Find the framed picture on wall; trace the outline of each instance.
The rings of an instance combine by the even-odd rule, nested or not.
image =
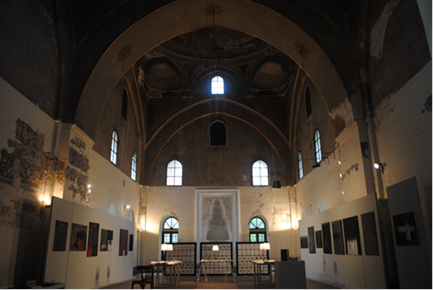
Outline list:
[[[301,236],[300,239],[301,249],[305,249],[308,248],[308,237],[306,236]]]
[[[71,232],[70,247],[70,251],[84,251],[86,250],[87,232],[87,226],[83,225],[77,224],[72,223]]]
[[[362,229],[363,233],[364,243],[365,255],[379,255],[379,251],[378,246],[376,228],[375,217],[374,212],[370,212],[361,215]]]
[[[87,257],[93,257],[97,256],[98,250],[99,229],[99,224],[90,222],[89,225],[89,237],[88,242]]]
[[[122,229],[120,229],[119,246],[119,256],[124,256],[128,254],[128,230]]]
[[[332,254],[332,244],[330,227],[330,223],[328,222],[322,224],[323,245],[323,249],[324,253],[328,254]]]
[[[414,212],[405,213],[393,216],[394,230],[395,238],[397,246],[403,246],[418,245],[419,241],[416,220]]]
[[[131,234],[129,236],[129,251],[133,251],[133,248],[134,236],[135,235]]]
[[[316,247],[319,248],[323,248],[322,243],[322,231],[318,230],[320,231],[316,231],[315,233],[316,243]]]
[[[309,253],[316,253],[315,240],[315,238],[314,227],[309,227],[308,230],[308,243]]]
[[[66,250],[66,246],[68,227],[68,222],[67,222],[56,220],[55,228],[54,232],[53,251],[64,251]]]
[[[337,254],[343,255],[345,254],[344,247],[343,235],[341,221],[342,220],[332,221],[333,243],[334,241],[334,253]]]
[[[362,255],[362,254],[359,231],[358,217],[354,215],[354,217],[347,218],[343,220],[344,232],[345,239],[346,253],[348,255]]]
[[[101,229],[101,238],[100,247],[100,251],[112,251],[113,232],[112,230]]]

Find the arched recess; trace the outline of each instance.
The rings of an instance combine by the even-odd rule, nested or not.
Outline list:
[[[255,36],[269,43],[293,59],[310,77],[325,99],[330,110],[336,108],[347,99],[347,93],[341,78],[332,62],[317,42],[294,22],[273,10],[251,1],[241,0],[215,0],[212,5],[220,6],[223,12],[218,14],[214,17],[206,11],[207,2],[198,2],[194,0],[183,0],[174,2],[139,20],[116,39],[106,51],[93,70],[82,92],[75,117],[75,123],[92,138],[94,138],[96,127],[104,101],[124,73],[145,54],[158,45],[174,37],[190,31],[214,25],[232,29]],[[119,60],[119,54],[126,46],[131,48],[127,58],[123,61]],[[307,55],[303,55],[302,51],[308,51]]]
[[[113,202],[112,204],[111,202],[108,212],[110,215],[117,216],[116,209],[116,208]]]

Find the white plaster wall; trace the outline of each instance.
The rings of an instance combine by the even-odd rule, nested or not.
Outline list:
[[[338,255],[334,254],[334,248],[332,247],[333,254],[323,254],[323,248],[316,248],[316,253],[309,253],[309,249],[301,249],[301,258],[306,262],[306,274],[307,278],[336,286],[342,288],[386,288],[385,274],[385,270],[383,262],[383,251],[381,245],[381,235],[379,231],[379,222],[375,195],[368,195],[364,197],[356,200],[310,216],[301,220],[299,231],[300,236],[308,236],[308,227],[314,226],[314,231],[321,230],[322,223],[331,222],[331,240],[332,238],[332,221],[341,220],[358,215],[358,221],[362,255]],[[374,212],[376,224],[376,231],[379,250],[379,255],[365,255],[365,250],[362,230],[361,215],[369,212]]]
[[[136,238],[135,230],[135,226],[133,222],[104,213],[75,203],[60,199],[55,199],[53,205],[51,216],[50,233],[48,243],[48,247],[45,280],[66,283],[66,288],[78,289],[99,287],[132,278],[133,267],[137,249],[136,247],[125,256],[119,256],[119,245],[120,229],[125,229]],[[69,251],[70,244],[71,228],[73,223],[89,226],[89,222],[99,223],[99,234],[102,229],[113,230],[113,238],[112,251],[103,252],[99,251],[97,257],[87,257],[87,251]],[[62,252],[56,252],[52,251],[53,245],[55,225],[56,220],[68,222],[68,234],[66,244],[66,251]]]
[[[269,233],[269,240],[271,244],[270,259],[280,260],[280,249],[289,249],[290,256],[296,256],[298,242],[297,231],[291,230],[290,213],[291,207],[289,201],[289,188],[284,188],[278,189],[270,187],[239,187],[239,231],[240,241],[249,241],[248,235],[249,231],[248,226],[250,219],[254,216],[258,215],[266,220]],[[145,230],[142,234],[142,244],[144,248],[143,259],[145,264],[150,261],[159,259],[159,251],[161,240],[161,223],[167,216],[172,215],[176,217],[179,221],[179,238],[180,242],[197,242],[196,233],[196,197],[195,193],[198,188],[194,187],[150,187],[145,190],[144,198],[146,201],[146,225]],[[295,208],[293,199],[293,204],[292,208]]]
[[[426,66],[396,93],[382,101],[376,110],[375,120],[378,149],[379,161],[387,164],[382,175],[383,189],[386,195],[386,188],[409,178],[416,177],[423,218],[429,244],[430,261],[431,263],[431,222],[428,217],[431,216],[432,164],[432,112],[426,112],[422,113],[427,97],[432,95],[432,65],[431,60]]]
[[[10,153],[15,149],[8,147],[7,140],[10,139],[15,140],[16,121],[18,118],[32,127],[32,129],[45,135],[43,150],[47,152],[51,152],[53,143],[53,133],[55,129],[55,125],[53,120],[27,99],[18,91],[7,83],[4,79],[0,78],[0,144],[0,149],[5,149]],[[1,217],[0,230],[0,287],[13,287],[18,241],[20,233],[20,228],[10,225],[15,223],[16,219],[15,212],[19,199],[24,198],[38,203],[42,193],[34,193],[22,192],[19,188],[19,178],[15,178],[13,186],[11,186],[0,183],[0,200],[2,205],[7,209]],[[15,165],[13,172],[15,176],[19,176],[19,168]],[[22,230],[26,232],[31,230]]]
[[[319,205],[322,204],[325,210],[357,199],[367,195],[363,163],[357,124],[354,122],[345,129],[336,139],[336,147],[335,151],[327,154],[322,153],[323,156],[328,156],[320,163],[320,167],[314,169],[300,180],[295,186],[298,205],[298,211],[302,214],[298,218],[300,219],[304,210],[308,216],[319,212]]]

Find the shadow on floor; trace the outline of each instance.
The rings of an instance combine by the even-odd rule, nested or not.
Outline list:
[[[223,276],[214,276],[208,277],[208,282],[201,281],[199,282],[196,281],[197,277],[195,276],[180,276],[180,283],[176,289],[254,289],[254,282],[252,276],[237,276],[229,277],[226,283]],[[339,289],[333,286],[325,284],[315,281],[307,279],[307,289]],[[113,284],[102,288],[103,289],[131,289],[131,281],[139,278],[135,278],[122,282]],[[262,289],[275,289],[275,284],[267,282],[268,283],[264,283]],[[156,289],[166,289],[169,287],[156,287]],[[145,289],[150,289],[148,284]],[[140,289],[138,285],[136,285],[135,288]]]

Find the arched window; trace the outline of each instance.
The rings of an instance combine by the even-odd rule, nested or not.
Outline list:
[[[125,87],[123,91],[122,102],[122,109],[121,113],[124,120],[126,120],[127,116],[128,99],[127,93],[127,89]]]
[[[252,169],[252,176],[253,186],[268,186],[269,184],[268,172],[268,168],[267,164],[263,161],[262,160],[258,160],[253,164]]]
[[[179,241],[178,236],[179,224],[177,219],[173,217],[168,217],[164,222],[163,226],[162,241],[163,244],[167,244],[178,243]]]
[[[172,160],[172,161],[168,163],[167,168],[166,185],[169,186],[181,186],[182,184],[182,177],[183,169],[182,165],[179,161],[175,160]]]
[[[221,122],[217,121],[211,125],[210,132],[211,147],[212,146],[222,146],[226,145],[226,129],[225,125]]]
[[[119,143],[119,139],[118,134],[116,130],[113,130],[112,134],[111,143],[111,149],[110,160],[113,164],[117,164],[118,149]]]
[[[300,180],[303,176],[303,164],[302,155],[301,151],[298,151],[298,166],[299,178]]]
[[[131,179],[135,181],[136,181],[136,173],[137,169],[136,171],[137,165],[137,156],[135,152],[132,157],[131,170]]]
[[[252,242],[260,242],[258,243],[266,242],[266,227],[265,223],[262,219],[258,217],[253,217],[255,218],[252,218],[249,224],[249,241]]]
[[[212,78],[211,83],[211,93],[214,95],[224,94],[224,80],[223,78],[219,76],[216,76]]]
[[[320,135],[319,130],[316,129],[314,135],[314,146],[315,150],[316,164],[319,164],[322,160],[321,146]]]
[[[305,98],[306,110],[306,114],[307,118],[311,115],[312,111],[311,101],[310,90],[308,86],[307,85],[305,92]]]

